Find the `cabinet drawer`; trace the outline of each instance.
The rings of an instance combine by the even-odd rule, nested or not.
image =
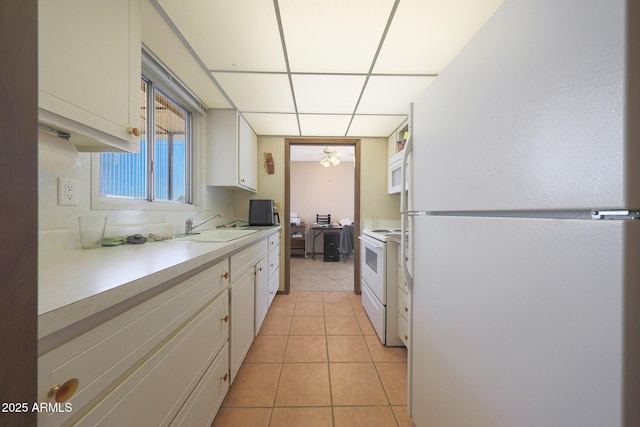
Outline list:
[[[397,292],[398,298],[398,311],[402,317],[406,320],[408,320],[410,315],[410,302],[408,294],[401,288],[399,287]]]
[[[269,294],[268,305],[270,306],[277,293],[279,289],[280,281],[280,275],[279,268],[277,268],[269,279],[269,283],[268,288]]]
[[[194,391],[192,395],[180,411],[171,425],[188,427],[195,426],[210,426],[228,390],[229,386],[228,344],[225,344],[215,360]]]
[[[408,294],[409,290],[404,277],[403,266],[400,257],[400,250],[398,253],[399,258],[399,262],[397,270],[397,278],[398,288],[402,288]]]
[[[254,265],[258,264],[261,259],[268,253],[268,243],[266,238],[241,251],[236,254],[232,255],[230,260],[231,280],[234,281],[241,277],[247,270],[252,269]]]
[[[408,323],[406,319],[405,319],[398,313],[397,318],[398,316],[397,322],[398,320],[398,335],[399,337],[403,342],[408,349],[409,347],[409,343],[410,341]]]
[[[80,413],[84,406],[129,371],[132,367],[156,348],[190,318],[228,286],[228,259],[208,269],[201,272],[152,298],[41,356],[38,361],[38,401],[45,402],[50,400],[47,396],[50,389],[57,384],[62,384],[75,377],[79,382],[78,390],[69,401],[73,405],[74,413],[55,413],[39,417],[39,426],[59,425],[72,415]]]
[[[276,270],[277,271],[279,267],[280,257],[279,245],[276,246],[276,247],[269,251],[268,256],[268,261],[269,277],[273,276]]]
[[[269,252],[270,251],[274,249],[274,248],[280,244],[280,233],[278,232],[268,237]]]
[[[228,312],[227,307],[228,298],[226,291],[207,307],[114,389],[77,423],[82,426],[113,426],[138,425],[161,426],[169,423],[195,388],[226,341],[219,342],[227,336],[227,324],[222,321]]]

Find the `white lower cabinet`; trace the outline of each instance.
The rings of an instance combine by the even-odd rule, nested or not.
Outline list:
[[[255,323],[254,334],[257,336],[264,320],[269,306],[269,295],[268,258],[264,257],[255,268]]]
[[[279,240],[271,237],[257,242],[208,267],[204,266],[149,291],[148,299],[110,307],[99,316],[106,320],[87,326],[74,324],[39,341],[40,355],[38,361],[38,402],[61,405],[71,411],[40,412],[38,418],[38,426],[207,426],[211,424],[254,339],[278,285],[270,279],[278,276],[278,265],[270,251],[279,251]],[[259,312],[260,322],[256,323],[256,301],[265,308]]]
[[[194,391],[192,395],[176,417],[171,426],[182,426],[186,427],[199,426],[210,426],[227,393],[229,386],[228,344],[225,345],[216,358]]]
[[[279,289],[280,283],[279,265],[280,263],[280,238],[279,233],[273,235],[268,239],[269,243],[268,262],[269,262],[268,269],[269,273],[268,288],[268,308],[271,304],[275,296]]]
[[[170,423],[200,381],[215,358],[224,347],[228,338],[228,329],[223,319],[228,315],[228,295],[225,291],[130,375],[79,421],[77,425],[88,426],[113,426],[136,425],[162,426]]]
[[[271,304],[272,303],[279,288],[279,273],[280,241],[279,234],[274,234],[268,238],[268,252],[266,257],[261,261],[256,270],[256,287],[255,328],[255,335],[257,336]]]
[[[397,316],[398,322],[398,335],[406,347],[408,348],[410,343],[409,320],[411,316],[411,310],[412,306],[411,299],[411,295],[408,286],[404,277],[403,266],[403,261],[401,258],[401,251],[398,251],[398,262],[397,281],[398,285],[397,294],[397,308],[398,312]]]
[[[233,283],[230,289],[231,294],[230,309],[231,320],[230,325],[230,368],[231,382],[233,382],[242,363],[253,341],[254,333],[254,275],[253,270],[249,270],[239,279]]]
[[[231,283],[230,350],[230,366],[231,384],[235,379],[236,375],[253,341],[255,330],[255,302],[258,297],[256,293],[256,281],[258,269],[261,268],[260,264],[268,252],[268,240],[264,239],[232,255],[230,259]]]
[[[155,364],[160,364],[165,358],[156,355],[163,351],[167,358],[182,346],[188,346],[193,343],[187,337],[195,333],[203,335],[208,344],[207,348],[201,348],[196,342],[194,349],[188,350],[185,358],[175,363],[182,365],[186,359],[191,366],[197,362],[194,357],[212,358],[222,347],[228,338],[228,325],[224,320],[228,313],[228,294],[229,260],[224,260],[196,274],[126,311],[42,354],[38,360],[38,402],[54,402],[52,391],[60,388],[64,391],[64,385],[77,381],[77,388],[65,402],[74,409],[70,412],[39,413],[38,426],[60,426],[74,423],[87,412],[93,412],[90,420],[107,416],[105,409],[111,405],[110,414],[118,412],[120,396],[133,393],[137,389],[135,376],[144,369],[150,376]],[[155,391],[146,398],[147,404],[132,408],[131,415],[136,414],[155,400]],[[159,389],[166,388],[175,390],[174,385],[167,379]],[[174,366],[164,365],[170,370],[175,370]],[[200,368],[207,362],[201,359]],[[91,425],[88,420],[82,425]],[[104,412],[100,417],[96,414]]]

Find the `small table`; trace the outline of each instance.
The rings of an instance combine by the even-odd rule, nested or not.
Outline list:
[[[315,260],[317,254],[315,248],[315,239],[322,234],[326,232],[334,232],[338,233],[342,230],[342,226],[331,226],[317,225],[313,225],[311,228],[313,233],[312,242],[312,259]]]

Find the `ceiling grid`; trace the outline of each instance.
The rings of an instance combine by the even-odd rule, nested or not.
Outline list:
[[[417,98],[494,12],[504,0],[322,0],[176,0],[150,0],[229,103],[239,111],[258,135],[349,137],[388,137],[406,119],[410,102]]]

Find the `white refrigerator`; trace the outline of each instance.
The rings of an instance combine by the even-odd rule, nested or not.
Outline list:
[[[640,427],[640,220],[640,25],[639,6],[623,0],[507,0],[481,30],[414,104],[404,170],[408,172],[408,197],[402,197],[405,270],[412,293],[409,357],[409,412],[417,427]]]

